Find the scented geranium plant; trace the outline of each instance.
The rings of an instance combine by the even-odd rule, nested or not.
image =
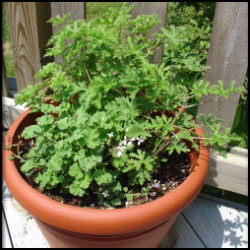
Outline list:
[[[32,177],[41,190],[56,190],[60,193],[84,198],[92,192],[98,197],[97,203],[107,207],[120,207],[126,201],[132,200],[134,196],[147,195],[149,185],[159,185],[154,183],[152,176],[158,171],[161,164],[168,161],[166,157],[174,152],[178,154],[192,150],[198,151],[200,141],[222,152],[226,150],[222,146],[237,137],[230,135],[230,128],[220,132],[220,124],[215,117],[201,115],[194,117],[187,112],[194,105],[189,102],[204,95],[211,94],[227,97],[231,92],[238,91],[232,83],[228,89],[224,89],[222,81],[212,85],[207,82],[198,81],[189,86],[172,80],[167,66],[154,64],[151,59],[156,49],[168,40],[168,30],[164,28],[159,32],[148,36],[148,30],[160,22],[157,17],[149,15],[141,15],[132,20],[129,14],[133,6],[124,5],[120,10],[110,9],[107,13],[88,22],[84,20],[70,21],[51,38],[47,45],[55,45],[47,50],[46,56],[58,56],[60,60],[43,66],[36,76],[41,81],[34,86],[30,85],[16,96],[16,104],[25,104],[34,112],[43,112],[36,120],[36,124],[26,127],[21,135],[20,141],[24,138],[34,143],[27,153],[19,150],[12,155],[21,161],[21,170],[25,176]],[[201,138],[196,134],[195,128],[202,126],[210,126],[211,133]],[[62,18],[58,16],[49,20],[54,25],[65,22],[69,14]]]

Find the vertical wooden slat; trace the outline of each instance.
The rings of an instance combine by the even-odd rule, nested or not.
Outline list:
[[[51,17],[54,17],[58,15],[62,17],[63,16],[68,13],[71,13],[70,18],[69,16],[68,21],[73,20],[84,19],[85,17],[85,3],[83,2],[51,2]],[[53,33],[54,35],[64,24],[65,23],[58,25],[52,27]],[[55,60],[56,62],[60,62],[60,58],[59,56],[55,56]]]
[[[162,26],[166,27],[166,23],[167,11],[168,3],[166,2],[129,2],[129,4],[136,4],[136,6],[131,12],[133,18],[141,14],[154,14],[160,18],[161,22],[161,23],[149,30],[149,35],[153,33],[158,32]],[[154,63],[159,64],[161,64],[163,51],[163,46],[158,49],[157,49],[153,59]]]
[[[6,96],[10,97],[11,95],[8,88],[8,83],[6,71],[4,58],[3,54],[3,50],[2,53],[2,96]]]
[[[8,2],[7,4],[8,20],[10,29],[10,33],[13,50],[15,69],[18,91],[22,90],[24,88],[28,85],[37,83],[34,76],[41,66],[42,55],[40,48],[44,48],[45,39],[42,39],[38,34],[37,8],[38,10],[40,6],[44,6],[44,3],[38,2]],[[49,35],[45,33],[48,31],[44,29],[43,31],[45,37]],[[39,28],[43,25],[40,23]],[[42,8],[48,11],[49,9]],[[48,16],[45,14],[46,18]],[[47,24],[44,22],[45,26]]]
[[[216,83],[220,80],[223,80],[226,88],[232,80],[236,81],[236,86],[241,86],[245,77],[248,65],[248,2],[216,2],[216,9],[208,56],[207,63],[212,68],[206,71],[204,79],[212,83]],[[222,128],[231,128],[233,123],[235,114],[241,93],[231,93],[228,99],[215,97],[211,95],[202,97],[201,102],[206,103],[199,105],[198,113],[206,114],[210,113],[223,120],[222,124]]]
[[[51,38],[52,34],[52,24],[47,22],[51,17],[51,7],[49,2],[38,2],[40,3],[36,3],[36,12],[37,28],[39,43],[39,49],[41,66],[53,61],[53,58],[47,57],[43,57],[46,51],[47,46],[46,45],[49,39]]]

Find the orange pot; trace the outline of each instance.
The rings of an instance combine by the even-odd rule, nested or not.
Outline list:
[[[41,230],[47,239],[51,247],[84,248],[111,248],[115,247],[122,248],[151,248],[158,247],[181,211],[190,204],[200,191],[207,175],[209,159],[209,154],[208,149],[201,144],[199,155],[191,154],[190,157],[191,161],[190,168],[192,171],[185,181],[175,189],[164,196],[153,201],[134,207],[109,210],[104,210],[89,208],[83,208],[67,205],[53,200],[33,189],[21,176],[18,170],[19,164],[18,160],[11,161],[7,158],[11,156],[11,152],[3,149],[3,175],[7,185],[11,193],[20,204],[34,216]],[[21,133],[25,127],[35,123],[35,119],[41,114],[35,113],[31,113],[27,110],[12,124],[5,138],[5,145],[10,145],[17,142],[17,138]],[[203,132],[199,129],[198,133],[202,136]]]

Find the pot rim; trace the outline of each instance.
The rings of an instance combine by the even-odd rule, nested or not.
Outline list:
[[[109,210],[90,208],[85,208],[64,204],[49,198],[45,195],[32,188],[20,175],[13,161],[9,160],[8,158],[12,153],[4,148],[2,152],[3,160],[3,175],[7,185],[11,193],[20,204],[34,216],[46,223],[52,226],[66,230],[87,234],[104,235],[120,234],[136,232],[146,228],[151,228],[160,224],[179,213],[193,201],[200,191],[205,181],[207,175],[209,162],[209,153],[208,148],[204,146],[201,141],[200,151],[196,164],[191,168],[192,170],[186,180],[173,190],[161,197],[154,200],[134,207],[113,209]],[[4,140],[4,145],[11,145],[12,141],[17,129],[24,120],[30,113],[30,108],[17,118],[11,126]],[[202,136],[204,132],[200,129],[196,129],[197,133]]]

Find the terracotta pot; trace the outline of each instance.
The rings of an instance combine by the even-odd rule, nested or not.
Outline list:
[[[190,154],[191,164],[189,168],[193,170],[185,181],[175,189],[164,196],[153,201],[134,207],[109,210],[104,210],[89,208],[83,208],[67,205],[53,200],[33,189],[21,176],[17,168],[20,166],[18,160],[12,161],[7,158],[12,154],[8,151],[3,149],[3,175],[7,185],[11,193],[20,204],[33,215],[51,247],[86,248],[111,248],[115,247],[122,248],[128,248],[132,247],[137,248],[151,248],[158,247],[181,211],[190,204],[200,191],[207,175],[209,159],[209,153],[207,148],[201,145],[199,155]],[[12,124],[5,138],[5,145],[10,145],[17,142],[17,137],[27,125],[35,124],[35,118],[42,114],[35,113],[31,113],[27,110]],[[203,135],[200,129],[198,134]]]

